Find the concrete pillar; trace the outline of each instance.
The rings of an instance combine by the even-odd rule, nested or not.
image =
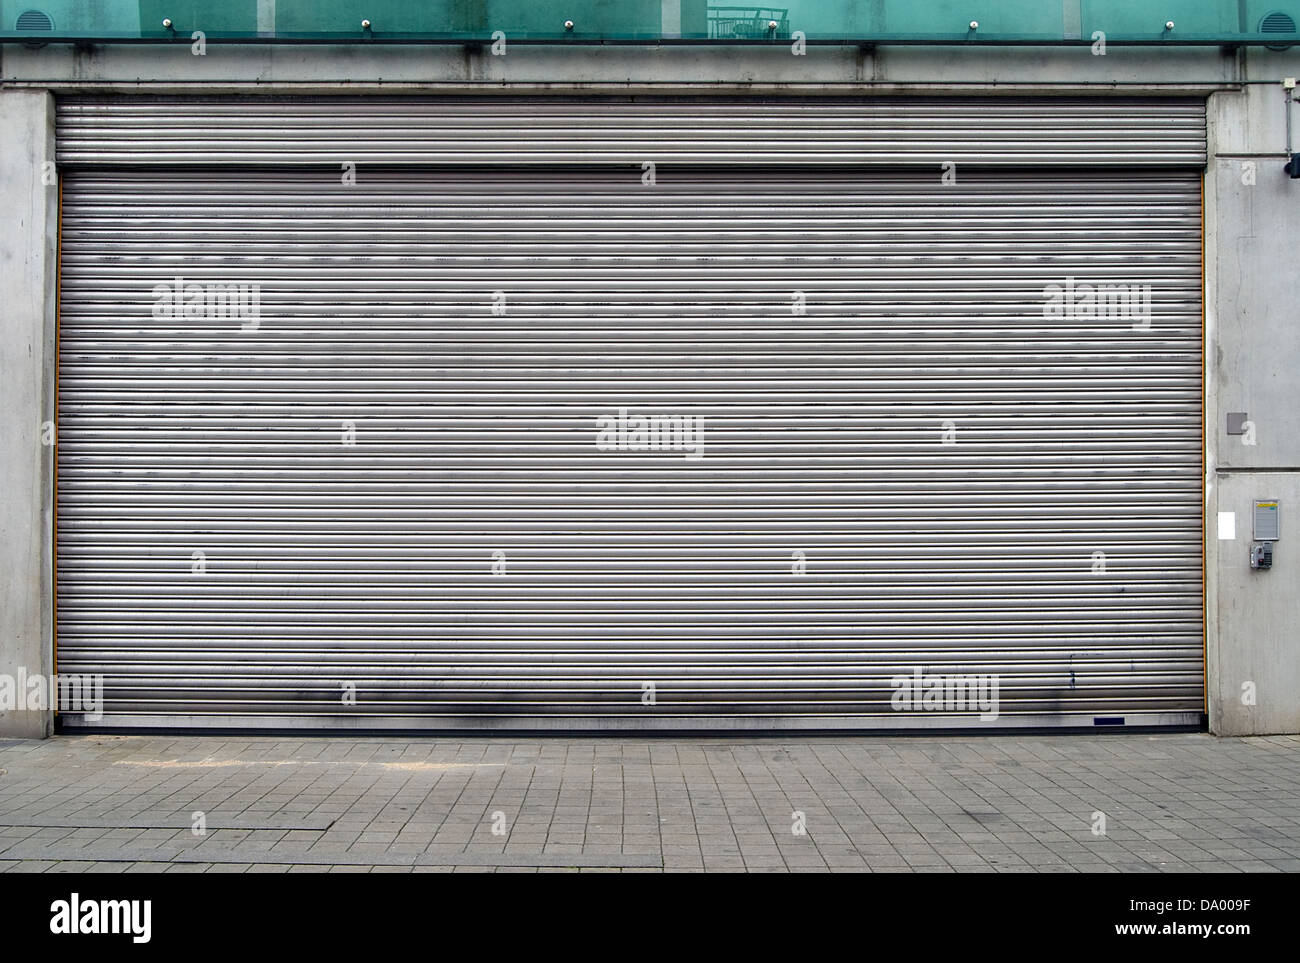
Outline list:
[[[54,102],[49,92],[37,90],[0,90],[0,353],[0,687],[0,737],[43,738],[52,734],[53,714],[49,708],[30,709],[29,688],[15,692],[17,682],[37,676],[47,680],[53,672],[53,509],[54,453],[50,428],[54,419],[57,250],[59,188],[54,173]]]
[[[1297,373],[1300,369],[1300,278],[1295,243],[1300,214],[1300,182],[1285,175],[1286,105],[1281,78],[1300,73],[1300,58],[1270,58],[1253,54],[1277,81],[1214,94],[1209,102],[1210,156],[1206,180],[1206,436],[1207,500],[1206,539],[1208,700],[1211,732],[1227,736],[1300,732],[1300,486],[1300,408],[1297,404]],[[1249,568],[1253,501],[1268,498],[1281,501],[1282,528],[1271,571]],[[1248,420],[1243,433],[1228,421]],[[1300,130],[1300,106],[1292,106]]]

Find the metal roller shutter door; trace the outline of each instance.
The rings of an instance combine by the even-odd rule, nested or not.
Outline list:
[[[937,169],[661,167],[649,188],[636,167],[362,169],[349,189],[332,168],[78,168],[64,175],[58,459],[58,669],[106,675],[107,726],[184,725],[567,728],[902,727],[980,725],[977,712],[894,712],[890,678],[913,672],[998,674],[1000,725],[1197,722],[1202,706],[1200,182],[1195,171],[962,169],[956,186],[940,187]],[[704,416],[704,454],[598,450],[595,419],[618,411]],[[1150,331],[1123,320],[1043,317],[1044,287],[1067,279],[1151,286]],[[155,287],[180,276],[190,283],[259,283],[260,321],[155,318]]]
[[[261,99],[91,98],[60,102],[57,118],[57,157],[61,164],[134,166],[238,164],[282,166],[357,164],[599,164],[896,165],[939,165],[946,162],[1009,166],[1203,167],[1207,157],[1204,99],[933,98],[832,99],[534,98],[471,97],[458,99],[380,98]]]

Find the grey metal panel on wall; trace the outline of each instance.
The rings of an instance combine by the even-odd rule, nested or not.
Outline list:
[[[1196,172],[965,170],[947,187],[935,171],[667,167],[646,185],[639,170],[593,167],[365,169],[346,187],[335,171],[238,167],[80,170],[65,176],[58,456],[58,653],[60,670],[106,676],[106,718],[63,715],[66,724],[545,728],[899,727],[1197,721],[1202,701],[1200,180]],[[980,722],[978,711],[895,711],[892,679],[915,672],[998,676],[999,718]],[[703,452],[602,450],[596,420],[618,413],[703,417]],[[184,285],[259,284],[258,317],[167,317],[162,296],[178,277]],[[1126,284],[1149,293],[1149,318],[1045,310],[1053,285]]]
[[[924,98],[741,100],[497,98],[471,97],[437,100],[404,98],[291,100],[89,99],[61,101],[58,112],[58,156],[60,164],[173,165],[232,163],[285,166],[345,163],[399,165],[466,164],[671,163],[675,164],[940,165],[948,162],[1008,166],[1204,166],[1206,159],[1205,101],[1185,98],[1107,99]]]

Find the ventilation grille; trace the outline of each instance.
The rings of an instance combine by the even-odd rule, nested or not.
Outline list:
[[[49,15],[42,11],[36,10],[27,10],[19,15],[16,22],[16,30],[23,31],[52,31],[53,23]]]
[[[1260,24],[1260,34],[1280,34],[1295,35],[1297,27],[1295,19],[1287,13],[1276,11],[1265,16]],[[1290,44],[1282,45],[1268,45],[1268,49],[1275,50],[1289,50]]]

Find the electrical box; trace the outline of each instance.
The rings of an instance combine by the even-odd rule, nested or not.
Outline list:
[[[1272,569],[1274,543],[1280,540],[1280,505],[1278,499],[1263,499],[1254,501],[1252,517],[1252,530],[1253,542],[1250,552],[1250,568],[1257,570]]]
[[[1255,541],[1268,541],[1272,542],[1280,540],[1280,506],[1277,499],[1255,500],[1253,511],[1253,537]]]

